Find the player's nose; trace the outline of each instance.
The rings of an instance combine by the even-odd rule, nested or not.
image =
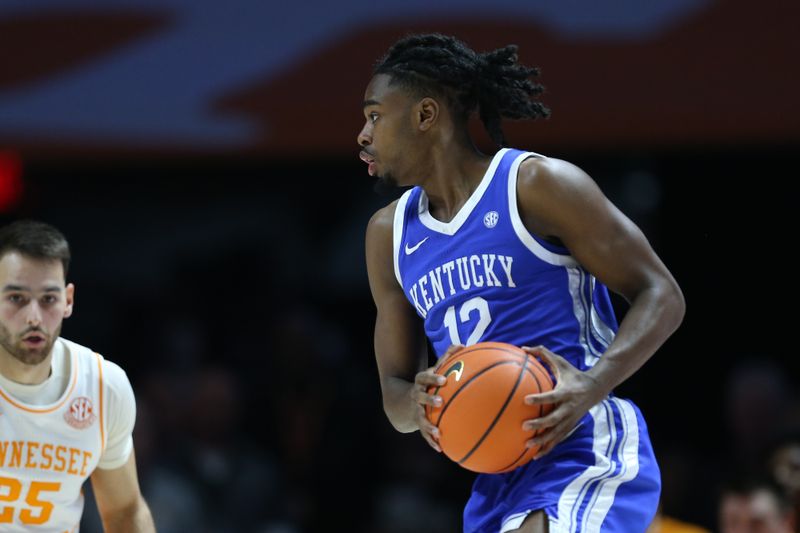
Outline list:
[[[26,321],[28,325],[34,326],[38,326],[42,321],[42,316],[41,309],[37,302],[33,301],[28,307],[28,312]]]
[[[362,147],[369,146],[372,142],[372,138],[371,133],[369,130],[369,125],[365,124],[361,131],[359,133],[357,137],[357,143]]]

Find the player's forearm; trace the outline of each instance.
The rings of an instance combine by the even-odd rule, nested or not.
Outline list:
[[[106,513],[102,518],[105,533],[155,533],[155,527],[153,519],[149,509],[144,499],[140,497],[136,503],[127,507]]]
[[[398,432],[407,433],[417,431],[419,427],[415,416],[415,412],[418,407],[413,401],[410,394],[414,384],[401,378],[393,377],[386,377],[382,384],[383,404],[385,413],[393,426]]]
[[[657,350],[678,327],[683,319],[685,311],[685,302],[679,287],[671,282],[664,281],[663,285],[656,286],[643,291],[633,300],[613,342],[594,367],[586,372],[608,393],[638,370]]]

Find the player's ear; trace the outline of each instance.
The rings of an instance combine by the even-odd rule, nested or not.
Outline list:
[[[429,130],[438,119],[440,109],[439,104],[434,98],[426,97],[421,100],[417,103],[418,112],[419,130],[424,131]]]
[[[73,311],[74,301],[74,297],[75,289],[74,284],[70,283],[66,285],[65,296],[66,304],[64,312],[64,318],[70,317]]]

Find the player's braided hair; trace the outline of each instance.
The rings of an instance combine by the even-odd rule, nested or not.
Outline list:
[[[393,82],[420,93],[434,92],[448,99],[452,111],[465,121],[469,114],[477,109],[480,118],[492,139],[501,146],[506,145],[502,127],[502,118],[523,119],[549,116],[549,110],[541,103],[530,98],[542,94],[543,86],[534,83],[528,79],[539,74],[538,69],[517,64],[517,45],[511,45],[484,53],[478,53],[456,38],[439,34],[409,35],[395,43],[375,67],[374,74],[389,74]]]

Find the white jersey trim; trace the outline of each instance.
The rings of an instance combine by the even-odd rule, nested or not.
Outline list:
[[[592,298],[590,302],[592,332],[594,333],[596,339],[607,349],[616,336],[614,332],[600,317],[594,304],[594,294],[596,283],[596,278],[592,276],[590,277],[591,283],[590,294]]]
[[[449,222],[443,222],[434,218],[430,213],[428,207],[428,197],[422,189],[419,200],[419,219],[422,224],[429,229],[450,236],[454,235],[466,221],[482,197],[491,182],[496,170],[504,155],[508,150],[506,147],[498,151],[494,156],[486,172],[480,182],[478,186],[453,219]]]
[[[588,367],[592,367],[607,349],[615,337],[615,333],[603,321],[599,315],[594,303],[594,294],[596,279],[584,269],[580,266],[566,268],[568,278],[569,292],[572,299],[573,313],[579,326],[579,343],[584,352],[584,364]],[[598,350],[592,343],[592,339],[602,347]]]
[[[525,152],[517,157],[509,170],[508,183],[509,212],[514,230],[521,242],[535,255],[540,259],[552,265],[575,267],[579,263],[570,255],[554,253],[542,246],[529,232],[522,221],[519,213],[517,199],[517,191],[518,173],[519,167],[524,160],[530,157],[543,157],[533,152]]]
[[[70,367],[71,376],[66,388],[56,401],[45,405],[35,405],[24,402],[14,397],[11,393],[0,386],[0,396],[15,408],[33,414],[44,414],[51,413],[64,405],[69,398],[77,383],[78,377],[79,357],[71,351],[68,345],[64,347],[66,352]],[[63,340],[60,337],[56,342]]]
[[[585,281],[585,271],[579,267],[569,267],[567,269],[569,292],[572,299],[573,309],[573,313],[579,328],[579,343],[584,351],[584,364],[588,367],[592,367],[597,361],[602,354],[596,351],[593,347],[588,337],[589,334],[587,325],[589,321],[587,314],[586,304],[583,292]]]
[[[395,275],[397,280],[401,287],[403,286],[400,272],[399,263],[402,241],[405,213],[408,200],[413,190],[414,189],[410,189],[403,194],[398,201],[394,215],[393,228],[393,259]]]

